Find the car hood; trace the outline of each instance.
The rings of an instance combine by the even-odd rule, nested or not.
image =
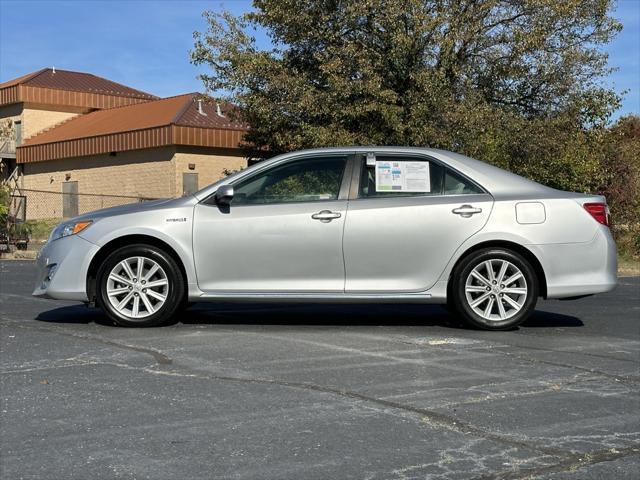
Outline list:
[[[86,213],[70,219],[70,221],[94,220],[102,218],[110,217],[154,210],[184,206],[198,201],[192,195],[175,199],[161,199],[134,203],[107,208]]]

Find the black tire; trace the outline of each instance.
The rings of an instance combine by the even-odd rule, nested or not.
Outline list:
[[[175,314],[185,302],[186,298],[185,283],[181,270],[172,257],[158,247],[144,244],[137,244],[116,249],[103,262],[98,271],[96,283],[96,292],[97,304],[107,315],[113,321],[120,326],[133,327],[149,327],[158,326],[169,323]],[[124,260],[132,257],[142,257],[154,261],[164,270],[167,280],[166,300],[154,313],[139,319],[134,319],[119,312],[110,302],[107,293],[107,284],[110,273],[114,267]]]
[[[440,307],[444,309],[447,313],[454,316],[458,313],[452,301],[448,300],[449,301],[445,304],[440,304]]]
[[[512,329],[526,320],[534,310],[539,293],[539,282],[534,270],[528,261],[518,253],[504,248],[488,248],[471,253],[460,262],[455,269],[451,279],[452,283],[450,291],[452,295],[451,302],[455,309],[469,325],[487,330],[505,330]],[[505,260],[519,269],[526,284],[522,283],[526,288],[526,293],[515,298],[522,303],[520,310],[505,319],[490,319],[480,315],[471,307],[466,292],[466,282],[474,268],[478,267],[490,260],[492,266],[501,265],[500,260]],[[500,302],[509,309],[509,314],[514,309],[501,299],[507,294],[500,294],[500,285],[495,284],[496,291],[492,290],[487,293],[493,300],[494,307],[489,307],[489,314],[498,309],[497,302]],[[474,300],[478,299],[485,293],[478,293]],[[481,305],[488,306],[490,299],[486,303]]]

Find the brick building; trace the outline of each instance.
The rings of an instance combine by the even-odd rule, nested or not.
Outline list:
[[[245,126],[230,119],[224,105],[213,103],[194,93],[163,99],[89,74],[49,69],[44,70],[0,84],[0,122],[14,125],[10,133],[0,140],[4,179],[10,178],[26,199],[26,219],[68,217],[97,207],[89,196],[106,195],[123,198],[122,203],[128,203],[126,199],[172,197],[190,193],[220,178],[226,170],[235,170],[247,165],[239,147]],[[43,196],[43,191],[59,194],[58,199],[45,202],[36,202],[36,195]]]

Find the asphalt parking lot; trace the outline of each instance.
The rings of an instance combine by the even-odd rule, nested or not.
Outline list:
[[[1,390],[0,479],[317,479],[338,478],[373,479],[544,478],[555,479],[638,478],[640,460],[640,277],[622,278],[615,292],[571,302],[541,301],[533,318],[515,332],[483,332],[462,328],[453,316],[436,306],[194,305],[175,325],[154,329],[115,328],[99,311],[72,303],[31,298],[33,263],[0,261],[0,384]]]

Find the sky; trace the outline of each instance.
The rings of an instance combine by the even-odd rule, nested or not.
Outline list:
[[[202,11],[226,8],[237,14],[251,10],[251,0],[64,0],[0,0],[0,83],[45,67],[88,72],[162,97],[203,90],[203,86],[197,75],[206,71],[206,67],[195,67],[189,63],[189,51],[193,46],[193,31],[203,31],[206,27]],[[619,0],[614,15],[623,25],[623,30],[606,49],[609,54],[609,65],[618,69],[603,81],[620,93],[625,92],[622,106],[616,113],[615,117],[630,113],[640,113],[640,0]],[[257,41],[267,44],[267,36],[261,33]]]

